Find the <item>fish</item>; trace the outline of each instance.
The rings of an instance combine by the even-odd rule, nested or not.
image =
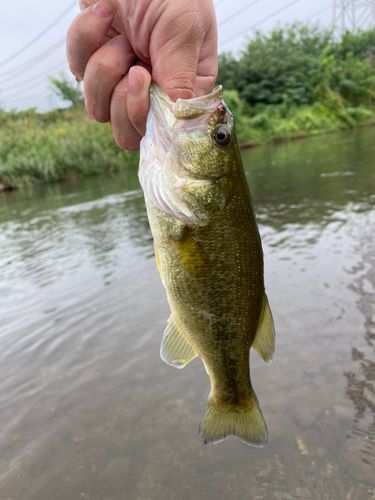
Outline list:
[[[146,208],[154,243],[156,264],[166,291],[171,312],[162,340],[160,354],[163,361],[176,368],[185,368],[196,356],[202,360],[212,386],[199,432],[205,443],[217,443],[232,435],[249,445],[262,447],[268,440],[268,430],[250,379],[249,353],[252,347],[265,362],[271,362],[275,348],[275,335],[274,324],[264,284],[264,270],[262,245],[237,141],[233,116],[224,101],[222,86],[216,86],[209,95],[172,101],[163,90],[153,83],[150,90],[150,108],[147,119],[146,132],[141,142],[140,151],[139,179],[144,193]]]

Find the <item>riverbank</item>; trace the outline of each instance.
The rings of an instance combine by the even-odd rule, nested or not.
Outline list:
[[[239,97],[236,91],[224,91],[225,100],[235,116],[237,136],[241,148],[259,146],[270,143],[277,143],[319,135],[323,135],[339,131],[375,125],[375,108],[359,106],[346,106],[342,101],[324,102],[292,108],[286,110],[281,106],[265,106],[262,111],[249,116],[244,110],[245,105]]]
[[[8,190],[27,184],[39,182],[44,183],[63,181],[68,178],[90,176],[99,174],[116,172],[128,166],[136,166],[138,162],[138,155],[120,150],[116,145],[113,139],[110,126],[96,123],[89,119],[83,109],[56,110],[42,114],[30,110],[22,112],[1,113],[0,118],[0,191]]]
[[[138,154],[121,151],[114,142],[109,124],[97,124],[89,119],[83,109],[68,109],[39,114],[32,110],[18,113],[2,113],[0,129],[0,192],[15,189],[31,183],[46,183],[57,182],[76,177],[83,177],[106,173],[110,174],[128,167],[136,167],[138,163]],[[241,102],[234,91],[226,91],[225,98],[236,117],[238,139],[242,147],[252,147],[274,142],[280,142],[362,126],[375,126],[375,111],[363,107],[335,108],[323,104],[296,108],[283,117],[279,109],[268,110],[251,117],[245,115],[241,108]]]

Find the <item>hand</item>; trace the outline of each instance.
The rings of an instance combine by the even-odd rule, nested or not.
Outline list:
[[[212,0],[100,0],[97,4],[92,0],[80,0],[82,12],[73,22],[67,35],[67,52],[71,70],[77,79],[83,79],[86,109],[91,117],[100,122],[110,121],[116,142],[120,147],[131,150],[137,150],[141,139],[145,132],[147,114],[149,107],[149,89],[152,79],[174,100],[178,98],[188,98],[209,93],[215,82],[217,74],[217,27]]]

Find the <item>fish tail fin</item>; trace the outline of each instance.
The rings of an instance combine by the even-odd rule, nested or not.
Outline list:
[[[264,418],[260,409],[256,395],[254,392],[250,406],[246,408],[233,406],[234,407],[221,407],[216,404],[210,396],[207,403],[206,412],[200,426],[200,432],[205,444],[221,442],[227,437],[231,435],[236,437],[246,444],[257,447],[263,447],[268,441],[268,432]]]

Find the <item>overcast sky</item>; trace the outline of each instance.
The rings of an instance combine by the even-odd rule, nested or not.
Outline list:
[[[78,0],[25,0],[18,0],[8,3],[0,18],[0,107],[11,108],[24,108],[35,106],[42,110],[61,105],[56,99],[50,89],[47,79],[47,75],[57,75],[62,71],[67,71],[63,38],[70,22],[78,12]],[[327,27],[332,21],[332,0],[216,0],[219,27],[220,50],[239,50],[248,36],[253,33],[254,29],[269,30],[277,26],[297,21],[308,22],[320,22]],[[59,18],[64,11],[68,12],[34,43],[28,47],[30,43]]]

